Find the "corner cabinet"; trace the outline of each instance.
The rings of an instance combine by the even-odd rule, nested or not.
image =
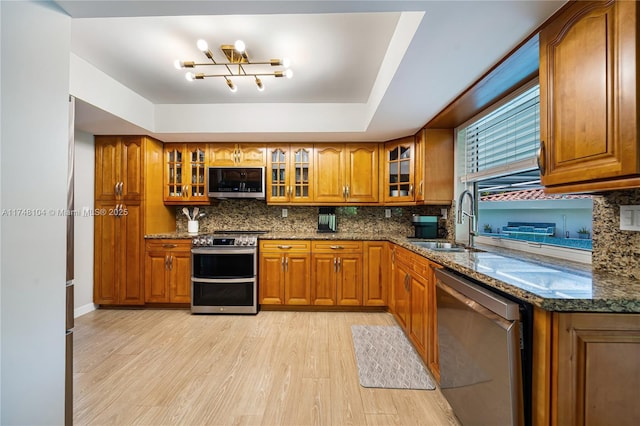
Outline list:
[[[280,204],[311,203],[313,199],[312,179],[313,175],[313,147],[308,145],[267,145],[266,185],[266,198],[268,204]]]
[[[415,199],[414,175],[415,171],[415,150],[414,137],[412,136],[389,142],[384,144],[384,176],[383,199],[386,204],[403,203],[413,203]]]
[[[147,240],[145,246],[145,303],[172,303],[185,304],[191,302],[191,240],[162,239],[164,240]]]
[[[109,305],[141,305],[145,303],[144,282],[144,234],[175,231],[175,213],[162,204],[163,147],[161,142],[146,136],[95,136],[95,198],[94,211],[94,303]]]
[[[415,201],[419,204],[428,204],[449,205],[453,199],[454,165],[454,129],[421,129],[415,136],[415,150],[416,154],[415,169]]]
[[[165,166],[164,175],[164,200],[165,204],[191,205],[202,204],[209,204],[206,185],[207,149],[207,144],[189,144],[166,144],[164,147],[164,162]]]
[[[542,184],[549,193],[598,191],[640,187],[640,167],[638,142],[637,53],[638,33],[637,2],[631,1],[572,2],[548,25],[540,32],[540,164]]]

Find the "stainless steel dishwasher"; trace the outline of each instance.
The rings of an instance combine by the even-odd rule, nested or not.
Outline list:
[[[436,270],[436,288],[437,322],[440,370],[440,388],[463,425],[521,425],[530,423],[530,415],[524,415],[530,404],[523,404],[530,392],[524,392],[522,358],[527,357],[522,336],[521,305],[447,270]]]

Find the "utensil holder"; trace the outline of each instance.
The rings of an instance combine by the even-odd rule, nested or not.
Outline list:
[[[197,234],[199,231],[199,222],[196,220],[189,220],[188,223],[188,233],[193,233]]]

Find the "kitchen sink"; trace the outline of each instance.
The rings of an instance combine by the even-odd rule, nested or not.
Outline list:
[[[429,241],[416,241],[410,243],[419,247],[424,248],[435,251],[444,252],[460,252],[469,251],[464,246],[454,245],[450,243],[437,242]]]

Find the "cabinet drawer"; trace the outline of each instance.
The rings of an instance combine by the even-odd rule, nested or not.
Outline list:
[[[191,247],[191,239],[154,239],[150,240],[147,240],[145,246],[146,251],[153,251],[160,250],[164,251],[173,250],[186,251],[190,251]]]
[[[397,246],[395,248],[395,262],[401,262],[405,264],[406,265],[412,265],[413,259],[414,254],[410,251],[401,247]]]
[[[358,241],[312,241],[312,252],[317,253],[357,253],[362,252],[363,247],[362,242]]]
[[[310,241],[306,240],[264,240],[260,242],[260,251],[267,252],[294,252],[301,253],[310,251]]]

